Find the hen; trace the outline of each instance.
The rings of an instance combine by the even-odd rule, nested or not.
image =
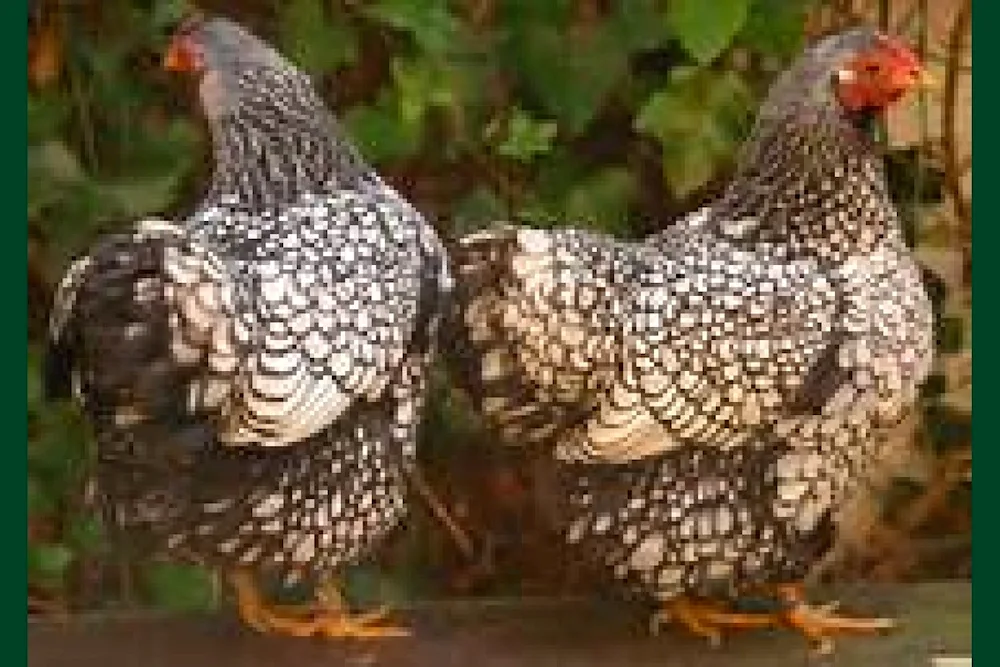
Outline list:
[[[883,450],[886,435],[911,405],[932,358],[932,310],[886,189],[879,156],[864,126],[925,76],[916,56],[897,40],[866,28],[828,37],[806,51],[772,86],[730,183],[717,199],[640,244],[573,229],[540,230],[506,227],[471,234],[454,253],[457,279],[453,363],[476,405],[509,443],[550,447],[558,464],[566,538],[610,567],[616,578],[658,599],[664,611],[697,633],[717,641],[722,627],[794,626],[824,649],[838,631],[878,631],[888,621],[844,618],[806,604],[797,583],[829,546],[838,509]],[[785,607],[779,614],[740,614],[716,600],[760,588],[776,594]]]
[[[246,30],[224,19],[199,16],[183,23],[174,36],[164,65],[195,77],[213,140],[215,164],[212,182],[195,213],[182,221],[144,220],[130,231],[107,236],[70,268],[59,289],[51,318],[48,387],[52,397],[76,396],[93,425],[98,445],[97,481],[107,520],[114,533],[147,552],[220,566],[231,574],[243,619],[259,630],[333,636],[381,636],[397,630],[377,624],[379,613],[351,618],[343,607],[331,576],[338,567],[367,555],[404,516],[404,480],[412,461],[442,301],[450,285],[443,249],[428,222],[368,167],[338,129],[307,76]],[[317,577],[321,580],[319,604],[282,612],[265,606],[253,579],[258,572],[277,572],[289,581]]]

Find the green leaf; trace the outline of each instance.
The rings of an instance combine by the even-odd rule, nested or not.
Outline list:
[[[419,151],[423,136],[423,123],[405,123],[400,121],[399,108],[394,91],[385,93],[374,107],[355,107],[346,114],[343,121],[350,135],[366,158],[376,163],[380,163],[414,155]]]
[[[41,143],[28,147],[28,218],[36,217],[46,208],[63,204],[82,204],[90,194],[89,190],[92,184],[79,159],[63,141],[52,139]]]
[[[117,172],[115,176],[138,178],[155,178],[170,175],[180,176],[187,173],[194,165],[194,161],[199,155],[200,137],[193,123],[186,119],[177,118],[165,123],[142,123],[133,128],[119,155],[122,163],[128,168]]]
[[[32,424],[35,430],[35,434],[28,448],[28,462],[30,471],[41,476],[55,488],[62,490],[69,490],[80,481],[85,473],[89,457],[89,437],[78,409],[69,403],[46,404],[45,408],[37,412]]]
[[[528,194],[512,216],[518,223],[544,229],[561,227],[569,224],[562,211],[558,210],[558,206],[552,202],[546,201],[533,194]]]
[[[566,199],[566,216],[570,221],[587,223],[592,228],[619,236],[627,235],[630,228],[628,217],[630,207],[637,191],[637,185],[632,175],[627,169],[620,167],[609,167],[589,176],[568,192]]]
[[[719,163],[733,155],[749,126],[752,97],[746,85],[736,73],[678,67],[672,74],[667,86],[653,93],[639,111],[634,121],[635,130],[657,139],[662,149],[664,176],[669,188],[679,197],[687,196],[710,179]]]
[[[378,22],[398,30],[408,32],[423,51],[433,54],[443,54],[455,49],[460,35],[460,23],[450,12],[446,0],[426,0],[422,2],[412,2],[412,0],[379,0],[373,4],[363,6],[362,11],[364,15]]]
[[[633,123],[635,129],[656,139],[662,145],[668,145],[676,135],[696,128],[698,123],[685,99],[671,88],[667,87],[652,94],[638,111]]]
[[[450,76],[451,71],[444,65],[427,59],[411,60],[397,58],[392,61],[392,70],[397,94],[399,117],[405,123],[418,125],[423,123],[428,110],[434,107],[448,109],[454,107],[457,102],[456,89]]]
[[[557,122],[537,120],[522,109],[516,108],[504,124],[503,138],[495,147],[497,154],[503,157],[527,163],[532,161],[536,157],[550,152],[557,134],[558,128]],[[487,135],[495,134],[499,132],[494,125],[487,128]]]
[[[142,574],[143,583],[152,603],[163,609],[184,612],[213,610],[216,606],[216,593],[215,584],[211,573],[201,567],[171,563],[150,563],[144,570]]]
[[[671,190],[677,197],[686,197],[707,183],[715,173],[717,153],[708,141],[691,140],[685,144],[683,149],[665,151],[663,158],[663,168]]]
[[[315,74],[330,71],[340,66],[356,62],[359,50],[356,32],[342,20],[331,20],[324,10],[324,3],[320,0],[292,0],[284,3],[280,16],[279,42],[288,57],[306,71]],[[340,13],[334,13],[337,18]]]
[[[629,2],[613,3],[611,15],[606,19],[609,32],[614,35],[619,48],[629,53],[651,50],[660,47],[673,36],[664,18],[656,0],[629,0]]]
[[[527,26],[545,24],[560,27],[566,26],[571,18],[574,0],[547,0],[543,3],[536,0],[506,0],[498,5],[498,13],[500,17],[500,25],[508,26],[513,30],[520,30]]]
[[[546,112],[552,115],[572,134],[580,134],[597,114],[613,89],[629,77],[628,53],[620,47],[615,34],[603,25],[595,26],[591,31],[567,37],[563,29],[544,25],[528,25],[520,32],[512,34],[506,46],[507,55],[532,96]]]
[[[52,92],[48,91],[36,94],[29,94],[27,100],[28,143],[33,144],[52,139],[52,136],[60,131],[70,114],[70,105],[66,99]]]
[[[52,240],[50,252],[54,262],[62,267],[74,255],[78,254],[93,241],[95,235],[105,223],[117,215],[116,207],[106,200],[98,185],[90,181],[53,187],[41,179],[29,183],[28,194],[28,214],[30,219],[40,218],[46,232]]]
[[[750,0],[671,0],[668,10],[667,20],[683,48],[699,63],[706,64],[711,62],[728,47],[747,19]]]
[[[483,70],[476,66],[462,66],[444,59],[420,57],[416,58],[395,58],[391,64],[394,87],[384,91],[377,104],[382,110],[396,116],[392,122],[401,125],[407,136],[422,139],[428,119],[432,111],[438,111],[441,122],[434,127],[444,133],[435,135],[441,142],[435,154],[447,158],[453,155],[465,141],[478,144],[480,138],[477,132],[480,122],[478,118],[483,112],[481,91]]]
[[[38,186],[56,187],[70,185],[85,181],[87,177],[79,160],[66,144],[58,140],[51,140],[36,146],[29,147],[27,161],[29,180],[29,187],[34,181]]]
[[[456,202],[452,209],[452,219],[451,232],[457,235],[464,235],[489,226],[496,221],[508,217],[508,206],[492,190],[480,184],[470,193]],[[449,426],[453,424],[449,421]]]
[[[180,174],[169,174],[163,176],[138,179],[123,178],[98,184],[98,190],[109,206],[113,206],[117,218],[130,219],[163,212],[173,203],[180,178]]]
[[[381,603],[396,604],[406,599],[397,583],[392,581],[391,573],[382,571],[377,565],[369,563],[359,563],[345,568],[343,575],[344,594],[351,603],[365,607],[376,606]]]
[[[739,36],[740,43],[760,53],[773,56],[786,60],[798,54],[802,48],[807,14],[810,8],[816,4],[815,0],[752,0],[750,11],[743,29]]]
[[[27,492],[28,512],[29,516],[39,517],[51,515],[57,509],[57,502],[42,482],[36,476],[28,475],[27,480]]]
[[[96,517],[87,515],[74,516],[66,528],[66,541],[81,553],[93,553],[99,550],[105,543],[105,533],[101,523]]]
[[[72,550],[65,545],[56,543],[50,544],[28,544],[28,572],[29,580],[34,584],[45,588],[54,589],[62,588],[65,584],[65,577],[68,569],[74,558]]]
[[[169,30],[176,26],[191,10],[191,3],[187,0],[156,0],[153,4],[152,11],[149,17],[150,27],[157,30]]]

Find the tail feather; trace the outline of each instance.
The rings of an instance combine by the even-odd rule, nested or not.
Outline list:
[[[568,371],[561,378],[532,376],[524,361],[523,331],[510,321],[512,312],[531,298],[517,274],[546,253],[533,254],[525,246],[526,239],[545,243],[546,232],[502,226],[465,237],[453,250],[452,257],[455,264],[456,288],[447,328],[449,345],[445,355],[459,386],[467,392],[474,405],[500,434],[504,442],[513,445],[549,443],[568,426],[577,422],[589,412],[589,406],[579,402],[580,390],[557,385],[573,373]]]
[[[400,520],[404,512],[402,472],[412,464],[414,441],[424,394],[424,372],[433,336],[434,318],[427,318],[427,336],[417,341],[386,392],[377,402],[358,401],[343,418],[290,448],[235,448],[219,442],[219,414],[199,392],[232,389],[241,369],[213,367],[208,352],[215,341],[196,327],[185,329],[176,295],[180,289],[173,262],[187,247],[183,230],[167,225],[145,224],[134,233],[108,237],[71,268],[60,289],[51,318],[46,370],[49,395],[77,395],[90,419],[97,439],[96,490],[111,534],[126,548],[223,565],[274,566],[290,577],[314,571],[328,571],[366,551]]]
[[[71,398],[73,390],[74,361],[79,353],[80,335],[76,304],[80,290],[88,278],[91,261],[88,256],[74,262],[66,273],[57,290],[49,320],[49,335],[43,360],[43,374],[44,392],[47,400],[61,400]]]
[[[46,400],[53,401],[69,399],[73,393],[73,361],[77,353],[78,342],[73,332],[65,332],[68,334],[57,340],[48,340],[43,360],[43,387]]]

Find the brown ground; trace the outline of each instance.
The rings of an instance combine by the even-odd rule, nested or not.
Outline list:
[[[762,632],[733,636],[718,650],[671,628],[655,639],[644,634],[642,620],[631,607],[588,601],[537,601],[455,602],[421,605],[402,614],[414,630],[413,637],[370,644],[287,639],[255,635],[231,617],[198,617],[132,616],[77,617],[63,625],[53,622],[34,622],[29,625],[29,666],[34,667],[164,667],[178,665],[186,667],[329,667],[340,665],[363,667],[398,666],[553,667],[568,666],[759,667],[802,665],[934,667],[933,657],[971,655],[971,584],[964,582],[854,587],[837,591],[848,611],[896,616],[903,625],[888,637],[842,639],[832,659],[809,659],[802,640],[785,632]]]

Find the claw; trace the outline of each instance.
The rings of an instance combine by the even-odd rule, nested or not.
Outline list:
[[[669,621],[677,622],[693,634],[706,639],[713,648],[721,646],[724,628],[747,629],[772,627],[778,624],[778,617],[772,614],[739,613],[730,611],[720,604],[681,596],[672,600],[663,608],[654,613],[650,620],[650,630],[652,634],[657,635],[661,625]]]
[[[779,610],[764,612],[734,612],[726,603],[680,596],[670,601],[650,617],[650,632],[654,635],[658,634],[660,627],[668,621],[678,623],[691,633],[706,639],[714,648],[721,644],[724,630],[730,628],[745,629],[787,627],[803,635],[810,642],[812,654],[828,655],[834,651],[834,637],[841,634],[880,634],[896,627],[896,621],[889,618],[857,618],[838,615],[839,601],[834,601],[820,605],[811,605],[807,602],[803,586],[799,583],[775,585],[773,590],[781,604]]]
[[[332,639],[339,638],[367,639],[408,636],[409,631],[404,628],[380,624],[390,611],[384,608],[371,612],[354,615],[349,614],[338,590],[331,582],[324,582],[317,595],[318,601],[300,605],[266,606],[251,576],[244,572],[237,572],[230,577],[237,593],[238,610],[243,621],[257,632],[283,634],[296,637],[321,636]]]
[[[789,606],[783,614],[783,624],[801,633],[811,643],[814,654],[825,655],[832,653],[834,646],[833,637],[840,634],[880,634],[896,628],[897,622],[890,618],[860,618],[841,616],[834,613],[839,606],[837,602],[814,606],[806,603],[801,587],[778,587],[778,594]]]
[[[832,601],[819,606],[818,610],[826,614],[833,614],[840,606],[840,601]]]

